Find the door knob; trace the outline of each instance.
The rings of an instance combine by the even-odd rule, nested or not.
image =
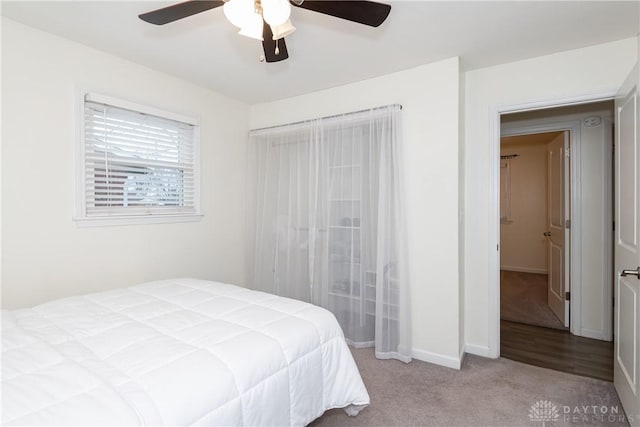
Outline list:
[[[619,274],[623,277],[629,276],[630,275],[634,275],[638,278],[640,279],[640,267],[639,267],[635,270],[628,270],[626,269],[622,270],[621,274]]]
[[[549,231],[545,232],[542,234],[547,237],[550,237],[551,236],[551,232]]]

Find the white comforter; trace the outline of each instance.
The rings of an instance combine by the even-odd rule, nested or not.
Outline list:
[[[324,309],[305,303],[225,284],[191,279],[182,279],[148,283],[128,288],[53,301],[33,308],[2,313],[2,424],[7,425],[43,424],[52,425],[268,425],[273,426],[306,425],[330,408],[344,408],[352,415],[369,403],[369,397],[334,316]]]

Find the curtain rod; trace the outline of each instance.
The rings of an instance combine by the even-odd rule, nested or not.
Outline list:
[[[325,120],[345,116],[362,113],[369,112],[392,107],[398,107],[401,111],[403,107],[401,104],[390,104],[388,105],[382,106],[350,112],[339,114],[327,116],[315,119],[309,119],[290,123],[278,125],[271,126],[255,129],[251,129],[249,133],[254,132],[283,127],[297,125],[306,123],[318,120]]]

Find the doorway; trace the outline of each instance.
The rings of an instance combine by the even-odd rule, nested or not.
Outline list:
[[[501,115],[500,184],[500,352],[502,356],[550,368],[609,380],[613,379],[612,314],[612,169],[613,102],[608,101]],[[586,364],[575,364],[576,360],[591,360]]]
[[[557,166],[556,151],[551,149],[559,143],[563,144],[567,131],[550,132],[507,136],[501,138],[501,158],[500,162],[501,182],[500,244],[501,248],[500,276],[501,300],[501,319],[557,329],[568,330],[569,313],[565,308],[564,282],[562,275],[564,254],[569,252],[569,239],[557,239],[553,234],[561,234],[565,230],[551,231],[552,222],[550,197],[555,197],[553,204],[563,203],[564,187],[571,188],[560,170],[551,175],[550,161]]]

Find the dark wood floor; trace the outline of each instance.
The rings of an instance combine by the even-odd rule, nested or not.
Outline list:
[[[525,363],[570,373],[609,381],[613,381],[613,343],[575,336],[566,331],[501,320],[500,352],[502,357]]]

